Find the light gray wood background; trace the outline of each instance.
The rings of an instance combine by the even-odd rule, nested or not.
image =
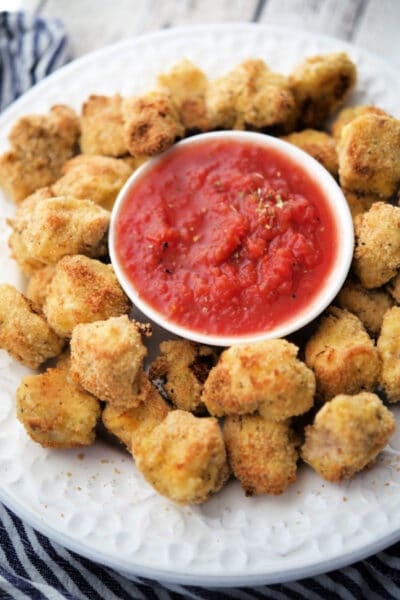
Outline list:
[[[119,0],[0,0],[0,9],[20,9],[62,19],[69,34],[72,54],[75,58],[95,49],[141,33],[174,26],[227,21],[247,21],[287,27],[334,36],[354,43],[368,49],[388,61],[400,67],[400,0]]]

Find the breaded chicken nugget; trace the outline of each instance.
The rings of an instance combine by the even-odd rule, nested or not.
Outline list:
[[[394,277],[394,278],[389,281],[385,288],[389,293],[394,300],[395,300],[396,304],[400,304],[400,273]]]
[[[205,502],[211,494],[219,491],[226,481],[229,475],[229,470],[223,438],[217,420],[213,418],[197,418],[187,411],[175,410],[169,413],[163,421],[148,434],[138,438],[134,435],[132,442],[132,451],[137,467],[142,473],[147,481],[162,495],[179,504],[188,504]]]
[[[0,185],[8,196],[18,203],[38,189],[52,184],[61,174],[61,167],[76,151],[79,134],[79,119],[73,110],[63,105],[53,106],[48,115],[31,115],[20,118],[11,131],[9,137],[12,149],[0,157]]]
[[[370,210],[358,216],[355,221],[356,245],[354,255],[354,269],[364,287],[368,289],[382,286],[395,276],[400,265],[400,208],[380,202],[372,205]]]
[[[389,116],[385,111],[375,106],[371,105],[361,105],[355,106],[347,107],[341,110],[336,117],[332,124],[331,129],[333,137],[338,141],[341,136],[342,131],[343,127],[349,123],[356,118],[363,115],[368,114],[373,114],[383,116]]]
[[[126,409],[138,405],[142,399],[139,394],[140,378],[147,350],[143,344],[139,328],[126,315],[78,325],[73,329],[71,341],[71,374],[74,380],[85,389],[102,400],[110,402],[113,406]]]
[[[92,444],[95,438],[95,427],[101,412],[99,401],[73,383],[68,376],[67,369],[52,368],[39,375],[26,376],[22,380],[17,390],[16,398],[17,402],[17,416],[32,439],[44,447],[63,448],[69,448],[86,446]]]
[[[224,435],[229,461],[235,476],[240,482],[247,496],[266,493],[276,495],[281,494],[289,484],[294,482],[296,478],[296,465],[298,457],[298,440],[290,426],[290,420],[276,421],[266,419],[258,415],[246,415],[244,416],[231,416],[226,418],[224,424]]]
[[[207,131],[210,125],[207,116],[206,102],[205,98],[208,85],[208,79],[204,72],[190,61],[185,59],[176,64],[169,72],[159,75],[157,82],[161,90],[169,94],[174,105],[178,113],[184,128],[188,131]]]
[[[13,231],[9,239],[9,245],[12,251],[12,256],[27,275],[31,274],[30,266],[32,261],[39,266],[56,263],[65,255],[84,254],[90,256],[104,256],[107,252],[107,236],[110,218],[110,213],[90,200],[83,200],[68,196],[48,198],[39,198],[35,195],[30,197],[18,207],[15,217],[10,222]]]
[[[125,140],[129,153],[134,157],[149,156],[161,153],[167,149],[178,139],[184,136],[184,128],[179,119],[178,113],[169,95],[159,91],[154,91],[142,96],[128,98],[123,101],[124,130]]]
[[[364,392],[354,396],[340,394],[324,405],[316,415],[313,425],[306,427],[306,439],[302,449],[302,457],[320,476],[329,481],[339,481],[350,478],[357,472],[374,462],[378,454],[387,444],[396,427],[393,415],[382,403],[377,395],[370,393]]]
[[[311,129],[305,129],[303,131],[292,133],[287,136],[280,138],[298,147],[309,154],[319,162],[336,178],[338,171],[338,161],[335,141],[331,136],[324,132]]]
[[[70,337],[75,326],[81,323],[88,323],[106,319],[112,316],[120,316],[129,312],[130,303],[118,282],[111,265],[106,265],[96,260],[80,255],[64,257],[57,263],[54,276],[49,286],[46,300],[43,309],[50,325],[60,336]]]
[[[29,280],[26,291],[27,298],[32,301],[36,308],[42,310],[44,304],[47,296],[48,287],[55,273],[55,265],[48,265],[35,271]]]
[[[382,362],[382,367],[380,381],[389,402],[400,402],[400,307],[396,306],[387,311],[384,317],[380,335],[377,341],[377,346]]]
[[[150,377],[154,379],[160,378],[165,379],[164,388],[174,405],[178,408],[192,412],[204,412],[204,405],[201,400],[203,385],[211,368],[215,365],[218,359],[218,355],[215,350],[210,347],[194,343],[187,340],[171,340],[160,343],[160,355],[153,363],[150,368]]]
[[[7,351],[13,358],[25,365],[34,369],[38,368],[46,360],[59,354],[64,344],[64,340],[60,339],[50,328],[43,316],[35,312],[32,304],[28,299],[12,286],[3,283],[0,287],[0,347]]]
[[[360,319],[364,326],[372,335],[376,336],[380,330],[385,312],[392,307],[393,301],[389,295],[383,290],[367,290],[358,282],[348,279],[337,297],[337,304],[342,308],[346,309],[354,314]]]
[[[385,116],[380,116],[373,114],[366,114],[353,120],[344,127],[337,147],[339,160],[339,178],[341,186],[349,190],[371,194],[375,194],[385,199],[389,198],[399,189],[400,183],[400,120]]]
[[[80,142],[82,153],[87,154],[100,155],[118,157],[122,156],[128,153],[127,145],[125,140],[122,111],[122,99],[120,95],[110,96],[91,95],[82,106],[81,123],[81,138]]]
[[[357,192],[347,190],[342,188],[342,191],[346,199],[350,209],[353,218],[353,222],[355,222],[355,219],[358,215],[368,211],[374,203],[379,201],[379,196],[372,194],[365,194]]]
[[[71,196],[81,199],[89,199],[110,211],[120,190],[133,171],[124,160],[104,156],[88,155],[81,154],[71,159],[62,168],[63,176],[54,183],[52,187],[55,196]]]
[[[305,349],[305,357],[306,363],[315,373],[317,384],[317,390],[324,400],[328,400],[339,393],[355,394],[362,390],[372,390],[378,381],[381,366],[381,362],[376,348],[372,340],[368,335],[359,319],[347,310],[331,307],[328,315],[322,319],[317,330],[307,343]]]
[[[313,404],[315,389],[315,378],[313,373],[304,363],[297,359],[298,348],[285,340],[277,339],[233,346],[222,353],[217,364],[211,371],[204,385],[202,399],[210,413],[216,416],[249,414],[257,411],[266,419],[282,420],[305,413]]]
[[[284,132],[291,128],[296,110],[294,97],[290,89],[289,83],[286,77],[280,74],[272,72],[261,59],[250,59],[240,64],[228,74],[213,81],[209,84],[206,101],[209,120],[212,129],[271,129]]]
[[[149,434],[151,430],[163,421],[171,410],[168,405],[148,379],[143,370],[140,374],[140,383],[138,393],[140,400],[138,404],[127,409],[116,408],[112,403],[107,403],[102,415],[104,426],[122,442],[130,453],[132,444],[132,439],[140,439],[144,436]]]

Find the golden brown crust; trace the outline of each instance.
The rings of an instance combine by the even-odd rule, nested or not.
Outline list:
[[[92,444],[95,439],[95,427],[101,412],[98,400],[72,383],[65,368],[53,368],[40,375],[25,376],[22,380],[16,394],[17,406],[17,416],[33,440],[45,447],[60,448],[70,448],[86,446]]]
[[[180,504],[204,503],[211,494],[219,491],[226,481],[229,475],[229,468],[227,463],[225,445],[217,420],[213,418],[198,418],[185,411],[175,410],[168,414],[166,418],[148,434],[138,439],[133,435],[132,450],[136,465],[150,484],[161,494]]]
[[[365,392],[354,396],[340,394],[324,405],[316,415],[313,425],[306,427],[306,439],[302,449],[302,457],[320,476],[329,481],[339,481],[350,478],[357,472],[363,469],[374,461],[379,452],[385,447],[396,428],[394,417],[389,410],[385,408],[378,396]]]
[[[257,415],[247,415],[243,416],[231,416],[226,418],[224,424],[224,437],[227,449],[229,461],[234,474],[239,481],[247,496],[266,493],[276,495],[281,494],[296,478],[296,466],[298,455],[297,447],[298,441],[290,426],[290,421],[271,421]]]
[[[33,273],[28,283],[26,293],[27,298],[32,301],[36,308],[42,310],[44,304],[47,296],[48,287],[55,273],[55,265],[48,265],[37,270]]]
[[[279,339],[233,346],[222,353],[217,364],[211,371],[204,385],[202,399],[210,413],[216,416],[249,414],[257,411],[266,418],[280,420],[306,412],[313,404],[315,389],[315,380],[313,372],[306,365],[296,358],[298,348],[285,340]]]
[[[78,325],[72,330],[71,347],[71,374],[74,380],[85,389],[102,400],[112,403],[114,407],[125,408],[138,405],[142,400],[139,392],[140,376],[147,351],[142,341],[140,331],[136,325],[124,315],[121,316]]]
[[[324,400],[328,400],[339,393],[354,394],[362,390],[372,390],[378,381],[381,365],[380,358],[372,340],[368,335],[359,319],[354,315],[346,310],[332,307],[327,315],[321,321],[317,330],[307,343],[305,349],[305,357],[306,363],[315,373],[317,384],[317,390]]]
[[[379,201],[379,196],[372,194],[366,194],[358,192],[347,190],[342,188],[342,191],[345,197],[350,209],[354,223],[357,216],[366,212],[370,209],[373,204]]]
[[[389,281],[385,288],[397,304],[400,304],[400,273],[398,273],[394,278]]]
[[[82,106],[81,125],[81,145],[82,153],[87,154],[110,156],[117,157],[124,156],[128,151],[127,145],[125,140],[122,111],[122,99],[120,95],[110,96],[91,95]]]
[[[368,289],[382,286],[396,275],[400,262],[400,208],[381,202],[372,205],[369,211],[357,216],[355,223],[356,244],[354,256],[354,269],[364,287]]]
[[[338,175],[338,160],[335,140],[328,134],[324,132],[311,129],[305,129],[303,131],[292,133],[287,136],[280,138],[298,147],[309,154],[319,162],[335,177]]]
[[[96,260],[80,255],[64,257],[57,263],[54,276],[49,286],[46,301],[43,309],[48,321],[56,332],[65,337],[70,337],[75,326],[81,323],[89,323],[128,313],[130,306],[129,301],[118,282],[111,265],[106,265]]]
[[[141,96],[128,98],[123,101],[124,133],[127,147],[130,154],[135,157],[155,155],[167,150],[175,141],[184,136],[184,129],[180,121],[179,116],[168,94],[162,92],[154,91]]]
[[[373,114],[383,116],[388,116],[385,111],[375,106],[371,105],[360,105],[343,108],[338,114],[332,124],[331,128],[332,134],[336,141],[340,139],[342,131],[345,126],[356,118],[363,115],[368,114]]]
[[[28,299],[12,286],[3,283],[0,287],[0,347],[4,349],[16,360],[29,367],[35,369],[48,359],[59,354],[64,344],[64,340],[60,338],[50,328],[43,316],[35,312],[33,305]]]
[[[385,313],[383,321],[380,335],[377,341],[377,346],[382,362],[382,369],[380,378],[380,382],[385,392],[389,402],[400,402],[400,307],[393,307]]]
[[[73,110],[63,105],[52,106],[49,113],[45,115],[31,115],[20,118],[11,131],[9,137],[12,149],[0,157],[0,184],[7,196],[11,197],[15,202],[19,203],[39,188],[51,185],[61,174],[62,165],[75,153],[79,135],[79,119]]]
[[[383,290],[367,290],[359,283],[349,279],[345,284],[337,297],[337,304],[342,308],[346,309],[356,315],[371,334],[375,336],[379,333],[385,312],[393,306],[393,301],[389,295]]]
[[[294,69],[289,78],[298,108],[299,126],[319,128],[324,122],[345,100],[349,92],[355,84],[356,76],[356,70],[355,66],[346,54],[342,52],[314,56],[307,58]]]
[[[204,405],[200,398],[203,386],[210,370],[217,363],[218,355],[212,347],[197,344],[184,339],[165,341],[160,344],[160,355],[152,364],[150,368],[150,377],[154,379],[160,378],[165,379],[163,386],[170,399],[177,408],[193,412],[204,412]]]
[[[139,439],[146,435],[166,418],[171,409],[158,392],[154,385],[149,381],[143,370],[140,374],[140,380],[138,392],[138,397],[140,400],[136,405],[126,409],[118,408],[108,402],[102,414],[102,419],[105,427],[125,445],[130,453],[133,439]]]
[[[103,156],[81,154],[71,159],[65,163],[62,170],[63,176],[54,183],[52,187],[54,194],[58,196],[72,196],[79,199],[88,199],[108,210],[111,210],[118,194],[123,185],[132,173],[132,169],[124,160]]]
[[[343,128],[338,145],[339,169],[339,177],[341,186],[349,190],[369,194],[375,194],[385,199],[390,198],[398,189],[400,185],[400,120],[389,117],[372,114],[366,114],[356,118]]]

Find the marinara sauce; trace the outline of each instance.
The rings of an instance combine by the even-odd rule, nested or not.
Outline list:
[[[223,335],[237,335],[262,332],[283,323],[304,309],[319,292],[334,260],[337,244],[334,218],[319,186],[303,169],[280,151],[249,142],[238,142],[219,139],[178,146],[152,169],[137,180],[121,207],[116,223],[116,253],[126,275],[138,291],[142,299],[174,323],[206,334]]]

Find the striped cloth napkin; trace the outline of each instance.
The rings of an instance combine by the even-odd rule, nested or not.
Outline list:
[[[148,599],[171,600],[181,598],[201,600],[235,598],[240,600],[271,599],[329,600],[400,599],[400,543],[369,559],[331,573],[290,583],[252,588],[218,589],[208,589],[175,585],[165,585],[140,578],[127,579],[111,569],[104,567],[65,549],[31,528],[0,503],[0,599],[33,600],[115,600]],[[21,13],[0,12],[0,106],[1,110],[38,81],[69,61],[67,39],[62,24],[56,20],[49,20]]]

